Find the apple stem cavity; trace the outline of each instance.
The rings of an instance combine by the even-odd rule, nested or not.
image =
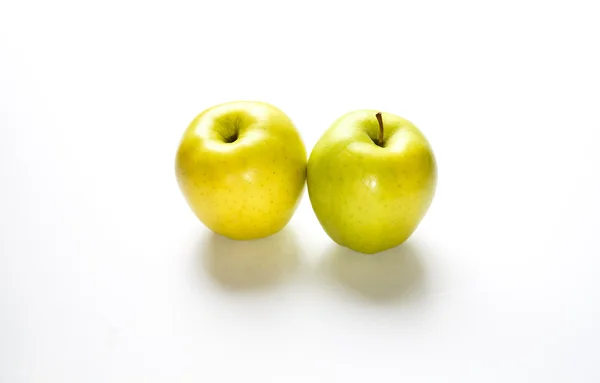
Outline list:
[[[235,142],[238,138],[238,133],[237,131],[232,134],[232,135],[225,137],[224,138],[225,143],[231,143]]]
[[[382,114],[383,113],[379,112],[377,114],[376,112],[376,117],[379,124],[379,133],[377,145],[381,147],[383,147],[384,143],[384,127],[383,123]]]

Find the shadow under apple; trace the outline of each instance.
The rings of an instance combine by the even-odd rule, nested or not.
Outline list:
[[[422,258],[422,252],[416,244],[411,242],[407,242],[397,247],[380,253],[369,255],[359,253],[335,244],[325,254],[321,266],[324,275],[351,292],[367,300],[378,303],[405,303],[424,295],[426,271]]]
[[[291,230],[284,228],[283,230],[266,238],[244,241],[232,240],[211,232],[201,245],[200,252],[203,269],[211,277],[222,287],[229,290],[240,291],[256,290],[272,288],[281,283],[297,269],[299,261],[295,235]]]

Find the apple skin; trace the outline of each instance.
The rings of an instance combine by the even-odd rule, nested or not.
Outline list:
[[[180,188],[191,209],[202,223],[218,234],[237,240],[247,240],[269,236],[281,230],[290,220],[299,203],[305,183],[307,153],[301,138],[290,118],[279,109],[267,103],[252,101],[236,101],[214,106],[200,113],[191,123],[183,135],[176,156],[176,177]]]
[[[380,129],[375,110],[359,110],[347,114],[338,119],[322,136],[312,151],[308,162],[307,175],[308,193],[314,212],[325,231],[336,243],[362,253],[371,254],[398,246],[410,237],[428,210],[434,197],[437,181],[437,169],[436,160],[429,142],[416,126],[401,117],[387,113],[382,113],[384,129],[384,145],[376,145]]]

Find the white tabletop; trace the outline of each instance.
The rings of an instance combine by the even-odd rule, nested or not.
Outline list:
[[[599,26],[592,1],[426,2],[349,2],[214,1],[174,2],[110,1],[96,2],[7,0],[0,5],[0,382],[328,382],[600,382],[600,150],[600,85]],[[333,120],[352,109],[373,108],[397,114],[414,122],[431,141],[439,166],[439,185],[432,207],[414,235],[402,247],[374,256],[363,256],[335,245],[320,227],[306,194],[290,224],[276,236],[252,242],[234,242],[212,234],[192,214],[176,185],[173,158],[184,128],[200,111],[218,103],[241,99],[267,101],[279,107],[295,121],[309,151]]]

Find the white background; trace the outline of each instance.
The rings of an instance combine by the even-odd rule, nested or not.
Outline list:
[[[450,2],[306,1],[193,1],[52,1],[4,0],[0,5],[0,382],[600,382],[600,154],[598,147],[600,124],[600,29],[595,1],[454,1]],[[276,237],[240,244],[213,235],[191,214],[174,180],[174,154],[184,129],[200,111],[217,103],[240,99],[263,100],[282,108],[295,122],[309,151],[332,120],[353,109],[373,108],[401,115],[418,125],[432,143],[439,164],[439,184],[433,206],[413,237],[404,246],[370,258],[337,247],[320,228],[306,195],[288,227]]]

